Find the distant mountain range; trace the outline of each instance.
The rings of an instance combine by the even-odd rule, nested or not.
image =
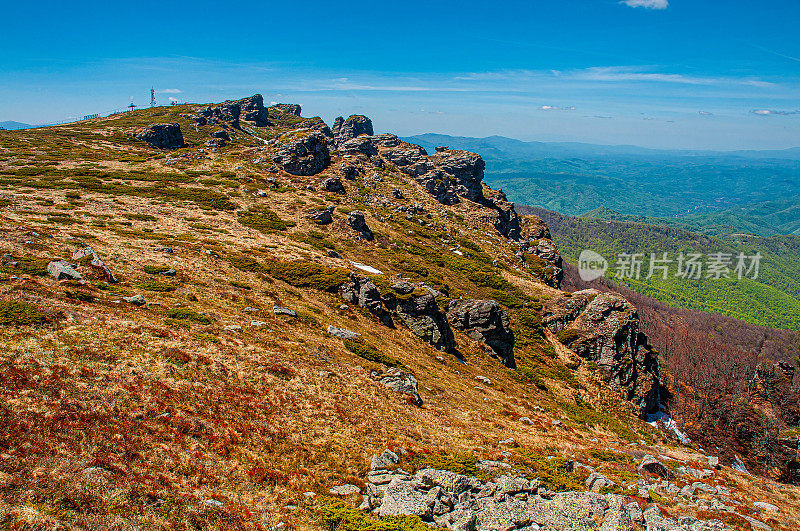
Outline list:
[[[423,146],[431,153],[436,146],[447,146],[451,148],[469,150],[479,153],[486,159],[512,160],[518,159],[586,157],[621,156],[674,157],[732,157],[743,158],[800,160],[800,147],[778,150],[747,150],[725,151],[695,150],[669,150],[644,148],[631,145],[602,145],[574,142],[548,142],[526,141],[500,136],[493,136],[481,138],[454,136],[432,133],[427,133],[404,138],[404,140]]]
[[[763,236],[800,233],[800,148],[782,150],[708,151],[657,150],[630,146],[606,146],[577,143],[528,142],[497,136],[478,138],[425,134],[407,138],[431,151],[440,145],[479,152],[486,160],[486,183],[495,188],[502,188],[513,202],[547,209],[571,216],[584,216],[608,220],[667,225],[714,236],[741,232]]]
[[[34,126],[29,124],[13,121],[5,121],[0,123],[0,127],[7,130],[11,130],[26,129],[34,127]]]

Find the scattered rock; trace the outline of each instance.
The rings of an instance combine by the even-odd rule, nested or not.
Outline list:
[[[286,315],[292,317],[297,317],[297,312],[294,310],[285,307],[275,306],[274,305],[273,310],[273,311],[275,315]]]
[[[57,261],[52,261],[48,264],[47,269],[49,275],[57,280],[75,280],[85,284],[86,282],[80,274],[75,269],[73,265],[63,260],[59,260]]]
[[[492,381],[488,378],[484,376],[480,375],[476,375],[478,376],[475,376],[475,380],[481,381],[483,383],[490,386],[492,385]]]
[[[344,339],[355,340],[361,337],[361,334],[353,332],[344,328],[340,328],[330,325],[327,328],[328,333],[340,339]]]
[[[85,247],[85,248],[77,250],[73,252],[73,260],[82,260],[85,258],[90,257],[88,264],[90,267],[100,272],[108,283],[116,283],[117,280],[110,270],[93,249],[92,247]]]
[[[161,123],[151,125],[138,133],[137,138],[144,141],[153,147],[161,149],[176,149],[184,146],[184,139],[179,124],[175,123]]]
[[[173,254],[173,247],[163,246],[162,247],[158,247],[154,248],[154,251],[159,252],[170,254]]]
[[[123,297],[123,300],[128,303],[132,304],[136,306],[142,306],[146,304],[146,299],[140,294],[129,297]]]
[[[373,455],[370,466],[370,470],[376,470],[385,469],[390,466],[399,462],[399,458],[397,454],[387,449],[380,455]]]
[[[372,241],[374,237],[372,232],[365,220],[365,216],[363,212],[356,210],[349,213],[346,222],[349,227],[356,231],[361,239],[368,241]]]
[[[334,486],[329,490],[330,494],[342,497],[354,494],[358,494],[362,491],[358,486],[351,484],[343,484],[345,485]]]
[[[281,103],[273,105],[268,109],[273,109],[278,112],[292,115],[297,116],[301,116],[301,106],[297,104],[290,104]]]
[[[346,190],[343,185],[340,178],[336,177],[330,177],[321,182],[321,187],[322,189],[328,192],[340,194],[345,194]]]
[[[414,404],[418,406],[422,406],[423,402],[418,392],[418,384],[417,380],[413,375],[398,368],[394,367],[382,370],[374,370],[371,374],[373,378],[392,390],[409,395],[412,399]]]
[[[330,206],[329,208],[323,209],[314,210],[307,213],[306,217],[314,222],[318,225],[325,225],[329,224],[333,222],[332,214],[334,210],[335,206]]]
[[[645,471],[663,478],[670,478],[674,477],[674,473],[656,458],[650,455],[645,455],[637,468],[640,472]]]
[[[391,290],[381,296],[386,309],[401,320],[415,335],[441,351],[457,353],[454,335],[445,316],[440,310],[434,294],[429,290],[404,281],[396,281],[391,286]]]

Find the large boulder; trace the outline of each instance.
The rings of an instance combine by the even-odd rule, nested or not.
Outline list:
[[[351,273],[349,277],[349,281],[341,286],[341,293],[343,298],[351,303],[366,309],[376,316],[381,317],[386,313],[383,304],[380,291],[372,281],[362,275]]]
[[[521,249],[520,257],[525,268],[544,283],[552,287],[559,288],[564,275],[563,262],[562,257],[553,241],[547,238],[540,238],[542,239],[523,241],[519,244]]]
[[[628,398],[644,412],[654,412],[658,409],[659,386],[659,370],[657,354],[647,343],[647,337],[639,331],[639,318],[636,308],[620,295],[613,293],[601,293],[592,289],[552,298],[546,302],[542,312],[542,323],[568,347],[585,360],[597,364],[602,379],[611,386],[625,391]]]
[[[357,137],[361,135],[366,135],[371,136],[374,134],[372,122],[368,117],[361,115],[351,115],[346,120],[341,117],[337,117],[332,128],[335,143],[338,145],[346,141]]]
[[[358,233],[359,238],[368,241],[372,241],[374,238],[373,234],[369,226],[367,225],[364,213],[357,210],[349,213],[346,221],[347,225]]]
[[[454,328],[465,331],[468,336],[485,344],[500,358],[507,367],[515,368],[516,364],[514,356],[514,335],[511,329],[507,313],[496,300],[480,300],[462,299],[460,300],[452,300],[449,304],[447,315],[448,320]]]
[[[422,406],[423,402],[418,391],[418,381],[412,374],[395,367],[382,370],[376,370],[371,372],[372,378],[392,390],[408,395],[412,401],[414,405]]]
[[[161,123],[151,125],[138,133],[137,138],[147,143],[151,146],[160,149],[175,149],[185,146],[184,139],[179,124],[175,123]]]
[[[298,129],[285,133],[278,138],[276,149],[272,159],[274,163],[278,165],[285,171],[294,175],[307,176],[314,175],[322,171],[330,164],[331,158],[325,136],[317,131],[309,129]]]
[[[383,294],[382,299],[387,310],[396,314],[403,323],[418,337],[440,350],[448,352],[456,352],[456,345],[452,330],[447,321],[446,317],[439,307],[435,297],[431,290],[403,281],[397,281],[392,284],[391,290]]]

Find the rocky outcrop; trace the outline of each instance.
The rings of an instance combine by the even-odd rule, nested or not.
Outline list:
[[[520,217],[514,209],[514,204],[508,201],[504,193],[500,190],[495,191],[487,187],[482,202],[489,210],[481,216],[484,221],[492,225],[501,234],[507,238],[516,241],[520,239],[521,231]]]
[[[449,304],[447,315],[448,320],[453,327],[464,331],[468,336],[489,346],[508,368],[517,368],[514,356],[514,335],[511,329],[507,313],[496,300],[478,300],[462,299],[460,300],[452,300]]]
[[[175,149],[185,146],[184,139],[179,124],[175,123],[161,123],[149,126],[137,134],[137,138],[158,149]]]
[[[86,261],[88,266],[99,273],[108,283],[116,283],[117,279],[92,247],[86,247],[73,252],[72,259],[77,260],[81,262]]]
[[[324,191],[340,194],[345,194],[346,191],[339,177],[329,177],[321,182],[321,187]]]
[[[639,318],[636,308],[621,296],[614,293],[600,293],[596,290],[590,289],[551,299],[545,305],[542,312],[542,322],[560,340],[582,358],[597,364],[602,379],[613,387],[625,391],[628,399],[644,412],[655,412],[658,408],[659,372],[657,353],[648,345],[646,336],[639,331]]]
[[[732,529],[719,520],[705,521],[690,517],[665,517],[657,505],[652,505],[643,511],[635,499],[624,495],[574,491],[553,493],[539,483],[538,479],[529,480],[509,466],[507,472],[484,481],[477,478],[445,470],[422,468],[412,475],[399,468],[392,470],[397,461],[394,453],[388,452],[393,459],[386,458],[386,453],[374,457],[366,481],[366,487],[360,509],[370,511],[379,517],[416,516],[432,527],[445,528],[451,531],[491,531],[536,530],[557,531],[598,529],[603,531],[641,529],[684,531],[720,531]],[[595,473],[591,487],[602,484],[607,487],[614,483]]]
[[[281,103],[273,105],[268,109],[274,110],[280,113],[288,114],[296,116],[301,116],[301,106],[297,104],[292,104]]]
[[[293,175],[306,176],[314,175],[322,171],[330,164],[331,158],[325,136],[319,132],[309,129],[298,129],[285,133],[278,137],[272,161],[285,171]]]
[[[479,154],[460,150],[447,150],[438,152],[433,155],[429,156],[430,162],[439,170],[450,176],[455,193],[460,197],[479,203],[484,197],[482,183],[484,175],[485,163]]]
[[[346,141],[362,135],[372,136],[374,134],[372,122],[368,117],[361,115],[351,115],[346,120],[341,117],[337,117],[334,122],[332,129],[335,144],[338,146]]]
[[[375,315],[382,318],[386,315],[386,311],[384,307],[380,292],[376,285],[369,279],[361,275],[351,273],[349,277],[349,281],[341,286],[341,294],[343,298],[352,304],[356,304],[361,307],[366,309]]]
[[[391,286],[391,290],[382,295],[382,301],[387,310],[398,317],[416,336],[440,350],[448,352],[456,352],[456,345],[453,333],[447,321],[445,314],[440,310],[433,290],[409,283],[405,281],[396,281]]]
[[[313,221],[318,225],[327,225],[333,222],[333,218],[332,215],[335,207],[332,205],[325,209],[312,210],[306,214],[307,218]]]
[[[256,94],[252,96],[235,102],[240,107],[240,117],[258,127],[264,127],[270,125],[268,109],[263,106],[263,96],[260,94]]]
[[[48,274],[57,280],[75,280],[85,284],[85,281],[80,273],[75,268],[73,265],[63,260],[49,262],[47,269]]]
[[[366,222],[364,213],[357,210],[349,213],[346,221],[347,225],[358,233],[359,238],[368,241],[372,241],[374,238],[372,231]]]

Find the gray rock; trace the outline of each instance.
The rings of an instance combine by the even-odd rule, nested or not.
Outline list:
[[[371,313],[379,317],[383,317],[386,313],[381,296],[380,292],[375,284],[365,276],[354,273],[350,273],[348,282],[341,286],[341,293],[343,298],[351,303],[366,309]]]
[[[281,166],[284,171],[294,175],[307,176],[314,175],[324,170],[330,163],[330,154],[325,136],[320,132],[309,129],[299,129],[285,133],[278,138],[277,148],[272,161]]]
[[[292,317],[297,317],[297,312],[294,310],[285,307],[275,306],[274,305],[273,310],[273,311],[275,315],[284,315]]]
[[[349,227],[356,231],[361,239],[368,241],[372,241],[374,237],[370,228],[366,222],[364,213],[360,211],[356,210],[349,213],[346,222]]]
[[[102,274],[106,281],[110,283],[116,283],[117,280],[110,270],[93,249],[92,247],[86,247],[81,249],[74,251],[72,257],[75,260],[81,260],[85,258],[90,257],[88,264],[88,266]]]
[[[640,472],[645,471],[663,478],[669,478],[674,477],[674,473],[657,459],[650,455],[645,455],[637,468]]]
[[[158,247],[154,248],[154,251],[159,252],[170,254],[174,252],[172,247],[164,246],[160,246],[162,247]]]
[[[434,294],[430,291],[422,287],[403,281],[397,281],[392,284],[390,291],[381,295],[385,308],[396,316],[418,337],[441,351],[457,353],[454,335],[445,316],[440,310]]]
[[[330,325],[327,328],[328,333],[338,338],[343,339],[355,340],[361,337],[361,334],[353,332],[344,328],[340,328]]]
[[[329,224],[333,222],[332,211],[333,213],[333,207],[325,209],[320,209],[311,211],[306,214],[307,218],[313,221],[318,225],[325,225]]]
[[[387,449],[380,455],[374,455],[371,461],[370,470],[384,469],[390,466],[399,462],[399,457],[393,452]]]
[[[475,379],[486,385],[490,386],[492,385],[492,381],[487,377],[481,375],[477,375],[476,374]]]
[[[330,177],[321,182],[321,188],[328,192],[340,194],[345,194],[346,191],[339,177]]]
[[[350,139],[356,138],[361,135],[373,136],[374,132],[372,122],[368,117],[361,115],[351,115],[346,120],[341,117],[337,117],[332,128],[332,132],[334,136],[334,140],[337,145],[341,144]]]
[[[420,483],[430,488],[435,487],[439,487],[448,492],[459,494],[471,490],[472,484],[469,477],[449,471],[428,468],[417,471],[416,476]]]
[[[592,472],[585,482],[586,490],[593,492],[599,492],[602,488],[607,487],[611,487],[615,486],[615,483],[603,475],[597,472]]]
[[[406,481],[395,477],[386,488],[380,508],[378,510],[378,515],[382,517],[399,515],[414,516],[418,516],[426,520],[430,520],[432,515],[432,503],[425,493],[416,488],[420,484],[416,481]]]
[[[510,323],[507,313],[496,300],[485,300],[459,299],[461,300],[453,300],[449,303],[447,315],[448,320],[453,327],[464,331],[473,339],[480,341],[490,347],[508,368],[515,368],[516,364],[514,356],[514,335],[510,327]]]
[[[359,494],[361,491],[359,487],[355,485],[349,484],[343,484],[345,485],[334,486],[329,490],[330,494],[343,497],[354,494]]]
[[[142,306],[146,304],[146,299],[140,294],[129,297],[123,297],[123,300],[128,303],[132,304],[136,306]]]
[[[296,116],[301,116],[301,106],[297,104],[278,103],[268,108],[274,110],[280,113],[288,114]]]
[[[766,502],[758,501],[753,503],[754,509],[767,511],[772,512],[778,512],[779,508],[776,506]]]
[[[385,386],[393,390],[410,396],[416,406],[421,406],[423,402],[418,392],[418,383],[416,378],[411,374],[395,367],[385,369],[372,371],[371,375],[374,380],[378,381]]]
[[[86,283],[81,275],[75,269],[73,265],[63,260],[59,260],[57,261],[52,261],[48,264],[47,271],[50,276],[58,280],[76,280],[82,283]]]
[[[184,139],[179,124],[175,123],[161,123],[149,126],[137,134],[137,138],[147,143],[153,147],[161,149],[175,149],[185,146]]]

